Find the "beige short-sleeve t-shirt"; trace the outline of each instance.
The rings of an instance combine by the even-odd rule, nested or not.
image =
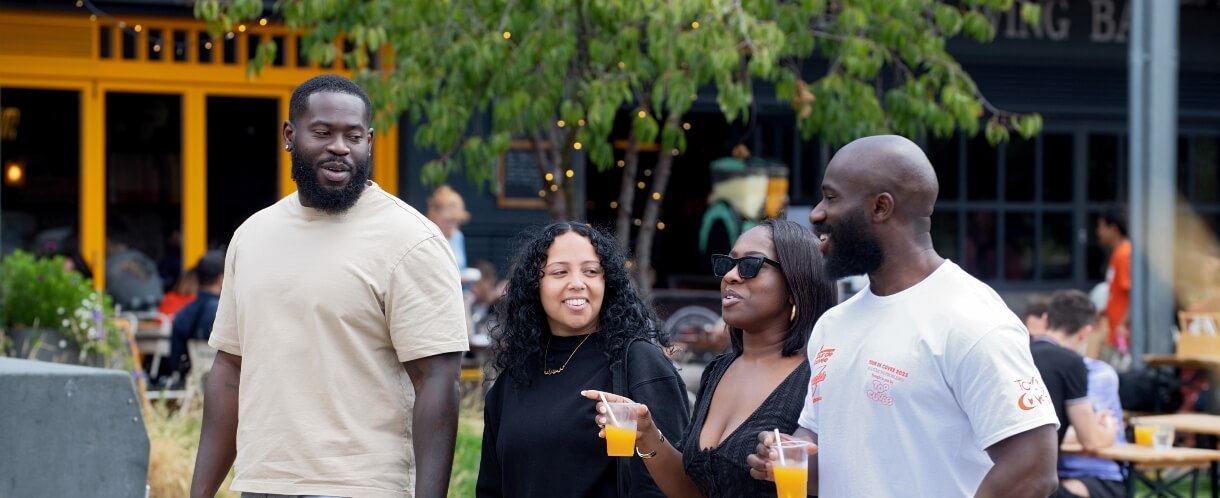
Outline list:
[[[229,247],[219,308],[209,343],[215,348],[242,357],[234,490],[260,493],[384,497],[412,496],[415,488],[411,420],[415,392],[401,363],[432,355],[468,350],[464,305],[455,258],[437,227],[403,202],[371,183],[353,208],[338,216],[301,206],[295,193],[250,217],[235,233]]]

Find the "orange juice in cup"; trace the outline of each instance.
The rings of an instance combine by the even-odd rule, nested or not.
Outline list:
[[[607,445],[607,452],[608,456],[625,456],[629,457],[634,455],[636,429],[607,425],[605,428],[605,434]]]
[[[636,423],[636,410],[641,405],[634,403],[605,403],[608,409],[608,422],[604,428],[607,447],[607,455],[614,457],[630,457],[635,455]]]
[[[771,444],[771,450],[777,453],[777,458],[771,461],[772,471],[776,485],[778,498],[803,498],[807,497],[808,473],[808,462],[807,443],[800,441],[784,441],[777,444]]]
[[[806,464],[798,465],[773,465],[773,471],[777,492],[778,498],[805,498],[807,494],[808,473]]]
[[[1154,436],[1157,431],[1157,427],[1152,425],[1136,425],[1134,430],[1135,438],[1135,443],[1140,446],[1146,446],[1150,447],[1154,446]]]

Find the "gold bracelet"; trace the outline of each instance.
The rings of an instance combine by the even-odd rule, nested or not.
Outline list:
[[[653,458],[657,455],[657,450],[654,450],[648,453],[641,453],[637,445],[635,449],[637,455],[642,459],[647,460]],[[658,428],[659,439],[659,443],[663,445],[668,441]]]

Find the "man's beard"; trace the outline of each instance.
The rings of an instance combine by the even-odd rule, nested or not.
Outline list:
[[[825,268],[830,278],[835,279],[871,273],[881,266],[885,259],[884,251],[877,237],[868,231],[862,212],[846,215],[840,222],[831,225],[819,224],[815,227],[815,233],[825,233],[829,235],[829,241],[832,245],[830,252],[826,255]]]
[[[319,182],[316,169],[303,158],[295,147],[291,152],[292,162],[292,177],[296,184],[299,195],[312,207],[332,215],[342,214],[352,207],[359,199],[370,177],[370,162],[368,158],[354,160],[349,182],[342,188],[337,190],[325,188]]]

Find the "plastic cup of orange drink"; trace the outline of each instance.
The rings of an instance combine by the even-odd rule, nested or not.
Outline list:
[[[807,494],[808,472],[808,460],[807,443],[803,441],[782,441],[771,445],[770,449],[775,455],[771,462],[778,498],[806,498]]]
[[[1140,446],[1154,447],[1154,437],[1157,432],[1157,426],[1148,424],[1137,424],[1134,429],[1135,443]]]
[[[637,428],[636,414],[640,405],[636,403],[605,403],[609,411],[607,423],[604,428],[607,447],[607,455],[613,457],[630,457],[635,455],[635,443]]]

